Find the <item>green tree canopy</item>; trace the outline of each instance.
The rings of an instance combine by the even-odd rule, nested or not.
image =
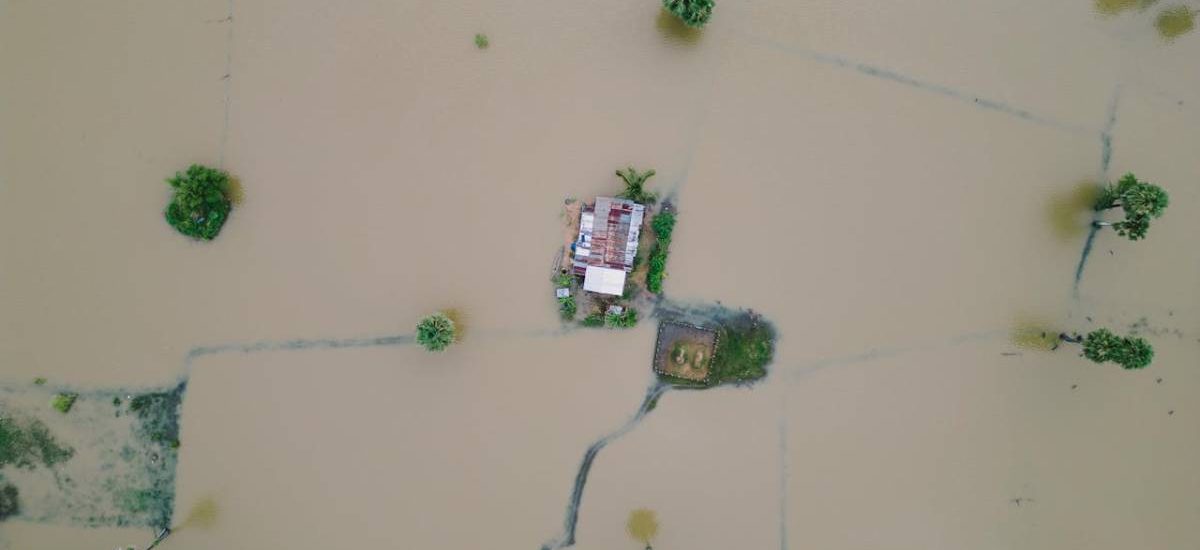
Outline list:
[[[680,18],[685,25],[696,28],[703,27],[710,19],[714,6],[714,0],[663,0],[663,4],[664,8],[676,16]]]
[[[641,204],[646,205],[653,204],[657,199],[657,195],[644,189],[644,184],[646,180],[655,175],[655,171],[652,169],[639,173],[633,167],[629,167],[623,170],[617,170],[616,174],[624,180],[627,188],[616,196]]]
[[[224,171],[199,165],[192,165],[185,172],[177,173],[166,182],[176,191],[165,211],[165,216],[168,223],[182,234],[199,240],[211,240],[217,236],[226,220],[232,207],[227,195],[229,176]]]
[[[456,335],[455,323],[444,313],[439,312],[422,319],[417,327],[417,341],[429,351],[442,351],[455,341]]]
[[[1131,370],[1144,368],[1152,362],[1154,355],[1153,349],[1147,341],[1139,337],[1132,336],[1128,337],[1118,336],[1107,329],[1102,328],[1089,333],[1083,340],[1083,355],[1090,360],[1097,363],[1112,362],[1119,364],[1124,369]]]
[[[1127,173],[1115,184],[1110,184],[1102,189],[1095,205],[1096,211],[1101,211],[1121,207],[1125,214],[1125,219],[1115,223],[1098,222],[1100,226],[1111,225],[1119,235],[1135,241],[1144,238],[1152,219],[1161,217],[1169,203],[1169,196],[1160,186],[1138,179],[1133,173]]]

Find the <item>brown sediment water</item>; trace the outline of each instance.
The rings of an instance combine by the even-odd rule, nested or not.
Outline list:
[[[1200,337],[1199,172],[1192,149],[1200,136],[1200,43],[1192,32],[1163,42],[1152,23],[1159,9],[1098,18],[1091,2],[1025,3],[975,0],[948,3],[720,2],[707,29],[685,32],[653,2],[442,2],[206,0],[181,6],[122,0],[103,4],[7,2],[0,11],[0,384],[16,388],[38,377],[88,390],[168,386],[187,376],[175,500],[181,528],[161,548],[537,548],[559,536],[585,451],[635,417],[652,385],[653,318],[628,331],[562,330],[548,277],[561,242],[562,197],[588,198],[620,190],[612,170],[629,165],[658,171],[648,184],[680,207],[664,287],[673,300],[754,308],[773,322],[780,336],[770,377],[755,387],[665,392],[632,428],[611,439],[595,457],[577,509],[576,548],[627,548],[629,510],[654,509],[661,524],[654,548],[1188,548],[1200,544],[1195,528]],[[1128,170],[1169,190],[1172,204],[1140,243],[1098,231],[1075,295],[1072,289],[1088,220],[1075,218],[1077,181],[1109,181]],[[191,243],[165,225],[166,177],[192,163],[218,164],[240,179],[245,195],[216,241]],[[1013,346],[1013,326],[1028,312],[1065,332],[1106,326],[1124,334],[1142,316],[1154,327],[1155,363],[1140,373],[1085,362],[1075,350],[1039,351]],[[0,549],[145,546],[154,533],[26,520],[0,523]],[[442,354],[426,354],[407,338],[422,315],[452,307],[466,315],[470,334]],[[189,517],[210,497],[220,518],[201,530]],[[482,28],[491,40],[485,52],[471,42]]]

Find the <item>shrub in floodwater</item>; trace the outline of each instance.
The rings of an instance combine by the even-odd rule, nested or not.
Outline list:
[[[1145,368],[1152,362],[1154,355],[1153,347],[1144,339],[1134,336],[1125,337],[1116,335],[1107,329],[1103,328],[1091,332],[1084,336],[1063,334],[1059,337],[1065,342],[1082,344],[1082,356],[1096,363],[1112,362],[1116,363],[1126,370],[1133,370]]]
[[[1144,238],[1151,219],[1160,218],[1169,203],[1169,195],[1160,187],[1151,183],[1138,180],[1134,174],[1128,173],[1115,184],[1110,184],[1102,189],[1095,205],[1097,212],[1120,207],[1125,212],[1125,219],[1116,223],[1099,221],[1095,222],[1097,227],[1112,226],[1119,235],[1135,241]]]
[[[626,189],[616,195],[617,197],[629,200],[639,204],[648,205],[653,204],[657,199],[657,195],[644,189],[645,182],[657,173],[652,169],[639,173],[632,167],[628,167],[624,170],[616,169],[616,175],[623,179],[626,185]]]
[[[14,485],[5,483],[0,489],[0,521],[16,515],[20,513],[20,509],[18,497],[18,490]]]
[[[488,37],[484,34],[480,33],[476,33],[474,37],[474,43],[478,49],[487,49],[490,44]]]
[[[60,393],[55,395],[52,401],[52,407],[64,414],[69,412],[79,395],[72,393]]]
[[[166,182],[176,191],[165,211],[165,216],[168,223],[182,234],[199,240],[211,240],[217,236],[228,217],[232,206],[227,194],[229,176],[224,171],[199,165],[192,165],[184,172],[178,172]]]
[[[610,313],[605,316],[605,324],[610,328],[633,328],[637,323],[638,317],[637,310],[627,306],[622,313]]]
[[[563,320],[569,321],[574,319],[577,313],[577,305],[574,296],[567,296],[559,299],[558,298],[560,314]]]
[[[421,320],[417,327],[417,341],[429,351],[442,351],[455,341],[456,333],[455,323],[443,313],[439,312],[431,315]]]
[[[715,4],[713,0],[663,0],[663,7],[677,17],[687,26],[697,28],[703,27],[710,19]]]
[[[33,382],[36,385],[44,385],[47,383],[47,379],[43,377],[36,377]]]
[[[651,549],[651,541],[657,534],[659,526],[656,514],[653,510],[645,509],[636,509],[631,512],[628,519],[626,528],[630,536],[636,541],[644,545],[647,549]]]
[[[647,290],[653,293],[661,293],[663,280],[665,276],[665,266],[672,234],[675,223],[675,214],[671,211],[663,211],[653,217],[651,223],[656,235],[656,242],[650,254],[649,265],[646,281]]]
[[[580,324],[587,327],[599,327],[604,325],[605,319],[605,315],[597,311],[590,314],[581,321]]]
[[[554,277],[554,284],[558,287],[571,287],[575,281],[575,277],[568,273],[561,273]]]

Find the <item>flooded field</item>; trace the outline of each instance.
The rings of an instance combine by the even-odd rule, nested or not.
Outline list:
[[[0,482],[46,488],[0,525],[0,549],[149,546],[165,515],[174,532],[156,548],[644,548],[647,536],[654,548],[1173,549],[1200,547],[1200,248],[1200,159],[1200,34],[1191,31],[1195,2],[1064,1],[1035,6],[1015,0],[848,2],[720,1],[704,30],[687,30],[654,0],[566,3],[203,0],[179,6],[132,0],[99,3],[0,1],[0,419],[39,417],[76,453],[59,470],[0,465]],[[771,321],[779,337],[767,378],[755,385],[693,390],[663,388],[651,370],[657,323],[649,310],[632,330],[567,328],[547,281],[563,240],[563,199],[612,194],[622,187],[613,170],[631,165],[658,171],[647,185],[678,206],[664,293],[675,303],[751,308]],[[217,240],[192,242],[163,222],[168,176],[194,162],[222,168],[238,178],[242,196]],[[1089,227],[1094,185],[1132,171],[1169,191],[1170,207],[1140,242]],[[135,461],[108,461],[88,418],[122,434],[139,434],[131,416],[105,416],[126,388],[166,392],[183,382],[176,435],[133,445]],[[1055,335],[1104,328],[1145,338],[1156,350],[1152,366],[1135,372],[1089,362]],[[171,460],[170,514],[113,497],[111,478],[166,484],[145,457]],[[412,329],[424,315],[444,308],[459,311],[463,339],[437,355],[415,346]],[[55,391],[81,395],[71,413],[48,410]],[[69,473],[83,497],[51,490]],[[656,523],[633,531],[631,513],[641,510]]]

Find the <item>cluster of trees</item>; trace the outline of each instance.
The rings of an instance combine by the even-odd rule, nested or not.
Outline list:
[[[230,179],[228,174],[220,170],[200,165],[192,165],[184,172],[178,172],[166,181],[174,190],[174,194],[165,211],[165,217],[168,223],[180,233],[198,240],[212,240],[217,236],[227,219],[232,208],[229,192]]]
[[[1102,188],[1093,207],[1098,212],[1121,208],[1125,218],[1117,222],[1097,221],[1093,222],[1096,227],[1111,227],[1121,236],[1133,241],[1144,239],[1152,220],[1161,217],[1169,203],[1169,196],[1160,186],[1138,179],[1133,173],[1127,173],[1115,183],[1109,183]],[[1128,370],[1143,369],[1152,362],[1154,355],[1153,347],[1143,338],[1132,336],[1118,336],[1108,329],[1102,328],[1083,336],[1076,334],[1060,334],[1061,341],[1082,345],[1082,356],[1096,363],[1113,362]]]
[[[676,219],[673,211],[664,210],[652,218],[651,225],[656,235],[656,242],[650,254],[646,283],[647,289],[653,293],[660,293],[662,289],[662,283],[665,276],[665,267],[669,248]]]

